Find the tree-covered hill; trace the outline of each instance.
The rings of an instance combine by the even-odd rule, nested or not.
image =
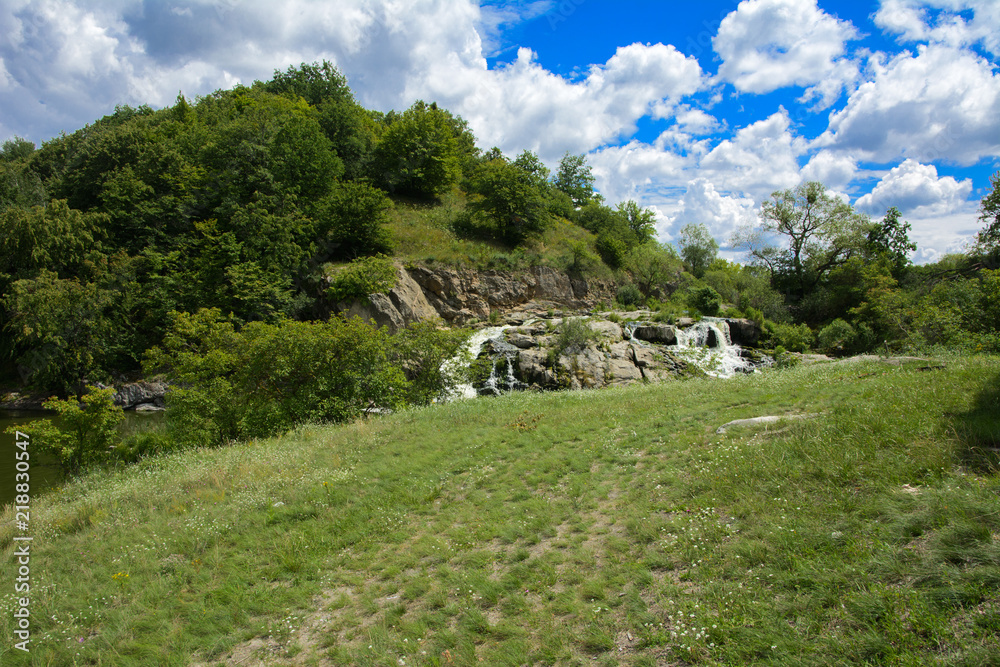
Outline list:
[[[762,222],[733,239],[751,258],[745,266],[717,258],[718,244],[702,225],[686,225],[675,246],[654,241],[654,213],[631,201],[609,204],[593,191],[594,178],[583,155],[565,155],[554,174],[529,150],[510,158],[496,149],[480,150],[465,121],[432,103],[418,102],[405,111],[377,112],[359,106],[340,71],[325,61],[276,72],[271,80],[223,90],[190,102],[181,95],[170,108],[124,107],[82,129],[36,146],[20,138],[5,142],[0,154],[0,374],[8,385],[20,383],[63,394],[80,391],[85,383],[139,375],[145,351],[160,346],[179,316],[214,308],[238,330],[251,322],[329,321],[345,291],[335,278],[348,262],[380,255],[416,263],[441,262],[512,270],[545,263],[575,274],[614,279],[623,305],[648,305],[667,319],[685,314],[715,314],[722,310],[757,320],[767,332],[765,345],[795,350],[818,347],[837,354],[934,346],[1000,350],[1000,278],[997,274],[997,177],[981,208],[985,227],[970,252],[927,267],[910,267],[908,225],[893,208],[878,222],[859,214],[816,182],[776,194],[762,206]],[[378,259],[354,269],[353,289],[380,285]]]

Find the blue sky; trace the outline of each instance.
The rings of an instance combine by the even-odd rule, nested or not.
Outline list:
[[[959,250],[980,227],[977,207],[1000,163],[1000,4],[995,0],[766,0],[681,2],[574,0],[492,1],[479,4],[465,0],[289,0],[279,3],[262,0],[6,0],[0,7],[0,141],[18,135],[39,143],[63,131],[70,132],[124,104],[171,105],[179,90],[189,97],[264,78],[289,65],[328,58],[343,69],[362,104],[383,110],[407,108],[415,99],[435,100],[468,120],[484,149],[496,145],[511,156],[528,148],[553,167],[565,152],[587,154],[601,192],[611,204],[630,197],[657,211],[659,239],[670,242],[689,221],[707,225],[732,259],[741,257],[728,241],[739,228],[756,224],[759,206],[772,192],[815,179],[874,218],[896,205],[912,225],[919,263]]]

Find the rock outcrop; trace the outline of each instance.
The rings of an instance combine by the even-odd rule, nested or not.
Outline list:
[[[561,335],[567,319],[542,320],[506,329],[501,335],[506,348],[509,362],[514,365],[516,382],[526,387],[538,389],[579,389],[621,385],[644,381],[661,381],[683,374],[702,374],[699,370],[691,366],[662,347],[633,342],[620,325],[614,322],[597,319],[584,320],[591,332],[584,344],[566,347]]]
[[[161,382],[153,382],[142,381],[119,386],[113,397],[114,403],[124,409],[150,410],[163,409],[165,401],[165,395],[169,388],[168,384]]]
[[[372,294],[367,301],[340,305],[339,310],[350,316],[357,315],[394,331],[412,322],[440,319],[448,324],[462,325],[474,320],[487,320],[492,311],[506,311],[533,302],[543,307],[586,309],[603,300],[610,301],[615,293],[613,284],[574,278],[563,272],[547,267],[537,267],[525,272],[480,271],[469,269],[433,268],[423,266],[405,267],[397,265],[397,285],[387,294]]]
[[[511,386],[499,388],[579,389],[631,384],[637,382],[660,382],[675,378],[709,374],[727,376],[735,372],[748,372],[766,362],[758,353],[728,344],[729,320],[715,320],[697,325],[694,321],[684,322],[702,331],[697,336],[676,326],[630,320],[626,326],[596,317],[581,319],[587,324],[583,333],[567,336],[566,323],[572,318],[526,319],[516,312],[509,314],[508,321],[514,322],[483,346],[480,357],[490,357],[492,364],[481,365],[483,373],[491,373],[488,382],[484,374],[478,383],[493,392],[507,378]],[[695,346],[689,341],[700,340]]]

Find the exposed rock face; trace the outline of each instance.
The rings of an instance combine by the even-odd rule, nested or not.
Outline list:
[[[351,316],[359,316],[364,319],[373,321],[379,326],[386,326],[393,332],[413,322],[432,320],[438,318],[438,313],[429,302],[420,286],[407,271],[397,267],[397,283],[388,294],[371,294],[368,302],[355,301],[346,308],[346,315]]]
[[[115,404],[125,409],[131,409],[141,405],[148,405],[157,408],[163,408],[165,396],[169,388],[168,384],[161,382],[150,382],[142,381],[123,385],[119,387],[113,398]]]
[[[676,344],[676,331],[674,327],[669,325],[640,325],[634,329],[633,336],[637,339],[649,342],[671,345]]]
[[[341,305],[339,309],[350,316],[358,315],[394,331],[412,322],[440,319],[448,324],[461,325],[475,319],[486,320],[492,310],[508,310],[532,301],[554,306],[578,309],[589,308],[599,301],[611,299],[614,293],[613,285],[573,278],[564,273],[548,267],[536,267],[529,272],[515,273],[458,269],[397,266],[397,284],[387,295],[371,294],[368,301]]]
[[[565,320],[554,319],[507,329],[503,334],[505,340],[516,350],[516,375],[518,380],[528,386],[540,389],[580,389],[629,384],[642,381],[662,381],[684,374],[700,373],[685,362],[674,357],[665,348],[640,345],[630,341],[618,323],[596,319],[586,320],[594,336],[581,348],[573,348],[558,352],[559,335]]]
[[[545,317],[533,320],[523,317],[524,311],[515,311],[508,315],[509,326],[483,347],[483,355],[493,359],[493,372],[484,386],[495,392],[505,376],[508,386],[498,388],[571,389],[594,388],[643,382],[660,382],[683,376],[713,375],[724,378],[736,372],[748,372],[771,361],[751,350],[729,346],[728,322],[713,320],[697,323],[692,320],[687,321],[692,330],[630,318],[624,328],[616,322],[593,317],[583,319],[590,331],[589,336],[577,331],[565,336],[567,322],[574,318]],[[513,376],[507,374],[508,365],[514,369]],[[635,313],[639,318],[650,314]]]
[[[726,320],[729,327],[730,334],[733,344],[744,346],[754,346],[758,343],[761,332],[760,327],[753,321],[746,319],[731,318]]]

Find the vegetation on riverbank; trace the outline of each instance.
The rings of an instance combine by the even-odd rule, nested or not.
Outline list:
[[[978,355],[889,364],[875,360],[817,364],[718,381],[700,380],[588,392],[524,393],[434,406],[332,426],[301,428],[278,438],[154,457],[124,471],[95,471],[36,501],[32,507],[32,653],[12,650],[12,592],[3,592],[0,655],[3,664],[189,665],[245,664],[461,665],[484,664],[989,664],[1000,660],[1000,485],[997,470],[1000,358]],[[811,413],[812,418],[716,433],[718,427],[736,418]],[[0,522],[6,559],[13,548],[12,513]]]

